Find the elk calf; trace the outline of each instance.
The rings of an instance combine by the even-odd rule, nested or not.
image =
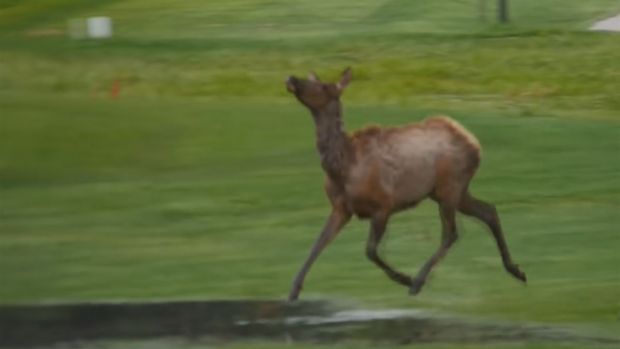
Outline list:
[[[344,131],[340,96],[351,80],[351,70],[347,68],[338,83],[323,83],[312,73],[306,80],[291,76],[286,81],[286,88],[311,112],[316,128],[316,144],[326,176],[325,189],[332,206],[331,212],[307,259],[294,280],[288,300],[296,300],[301,290],[305,276],[320,253],[347,223],[353,215],[370,220],[370,231],[366,248],[366,255],[393,280],[409,288],[411,294],[419,293],[430,272],[457,239],[455,216],[456,210],[485,222],[491,231],[499,249],[505,269],[516,278],[525,282],[527,277],[512,260],[501,229],[499,218],[494,206],[473,197],[467,188],[479,166],[481,149],[477,138],[455,121],[447,117],[432,117],[421,122],[398,127],[371,127],[357,131],[350,136]],[[395,270],[378,255],[377,248],[386,231],[387,222],[392,214],[414,206],[426,198],[430,198],[438,203],[442,226],[441,245],[422,267],[414,279]]]

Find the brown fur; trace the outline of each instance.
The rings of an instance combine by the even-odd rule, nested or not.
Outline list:
[[[525,276],[512,261],[499,224],[499,219],[493,206],[472,197],[467,188],[480,163],[481,147],[475,136],[454,120],[445,116],[432,117],[419,122],[397,127],[370,126],[348,135],[343,128],[340,95],[351,79],[351,73],[349,69],[344,72],[341,80],[336,84],[322,83],[314,76],[307,80],[290,77],[286,84],[289,91],[310,110],[316,126],[317,148],[321,157],[321,164],[327,175],[325,189],[332,206],[332,211],[308,258],[297,275],[289,296],[290,300],[297,299],[307,272],[320,253],[348,221],[352,215],[371,220],[371,228],[367,246],[367,256],[393,280],[410,288],[410,293],[417,294],[424,284],[429,273],[457,239],[455,216],[457,210],[480,219],[491,229],[501,254],[505,269],[520,280],[525,281]],[[428,197],[438,202],[443,229],[440,247],[421,269],[414,279],[393,269],[378,256],[377,248],[384,234],[390,216],[399,211],[413,206]]]

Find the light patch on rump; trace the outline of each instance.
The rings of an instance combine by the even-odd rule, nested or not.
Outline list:
[[[435,116],[430,118],[429,118],[424,121],[425,124],[443,124],[455,137],[460,139],[466,143],[472,151],[476,152],[480,157],[482,148],[477,138],[473,134],[457,121],[449,117],[445,116]]]

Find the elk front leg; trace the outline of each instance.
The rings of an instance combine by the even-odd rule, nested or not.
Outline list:
[[[455,209],[451,206],[440,202],[440,214],[442,225],[442,236],[441,243],[438,249],[423,266],[418,273],[416,277],[411,284],[410,289],[410,294],[414,295],[418,294],[425,283],[428,276],[434,266],[445,256],[449,249],[457,239],[457,234],[455,218]]]
[[[398,283],[408,287],[412,284],[412,279],[408,276],[395,270],[380,258],[378,251],[378,247],[385,233],[387,225],[387,219],[383,217],[374,217],[371,222],[371,226],[366,248],[366,254],[369,259],[382,269],[389,278]]]
[[[328,219],[323,229],[312,248],[309,256],[297,274],[295,278],[288,297],[289,302],[297,300],[302,288],[305,277],[314,262],[322,251],[333,239],[341,230],[351,217],[350,213],[337,210],[333,210]]]

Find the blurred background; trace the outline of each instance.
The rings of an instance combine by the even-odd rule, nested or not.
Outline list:
[[[394,125],[416,121],[433,114],[450,114],[477,135],[484,148],[483,164],[473,184],[473,193],[497,205],[513,257],[529,275],[527,288],[505,274],[492,238],[482,226],[461,217],[461,240],[436,270],[423,292],[413,299],[364,257],[367,223],[354,221],[322,255],[307,277],[302,299],[343,299],[369,307],[417,309],[513,321],[572,325],[620,332],[620,33],[587,30],[598,21],[620,14],[618,0],[508,0],[503,24],[498,16],[498,1],[486,0],[183,0],[78,1],[74,0],[0,0],[0,304],[23,304],[46,302],[206,299],[284,299],[329,210],[310,115],[285,91],[284,78],[314,71],[324,80],[334,80],[347,65],[353,68],[353,81],[343,97],[345,125],[350,131],[368,124]],[[397,268],[413,274],[436,249],[441,232],[435,203],[426,203],[393,219],[382,252]]]

